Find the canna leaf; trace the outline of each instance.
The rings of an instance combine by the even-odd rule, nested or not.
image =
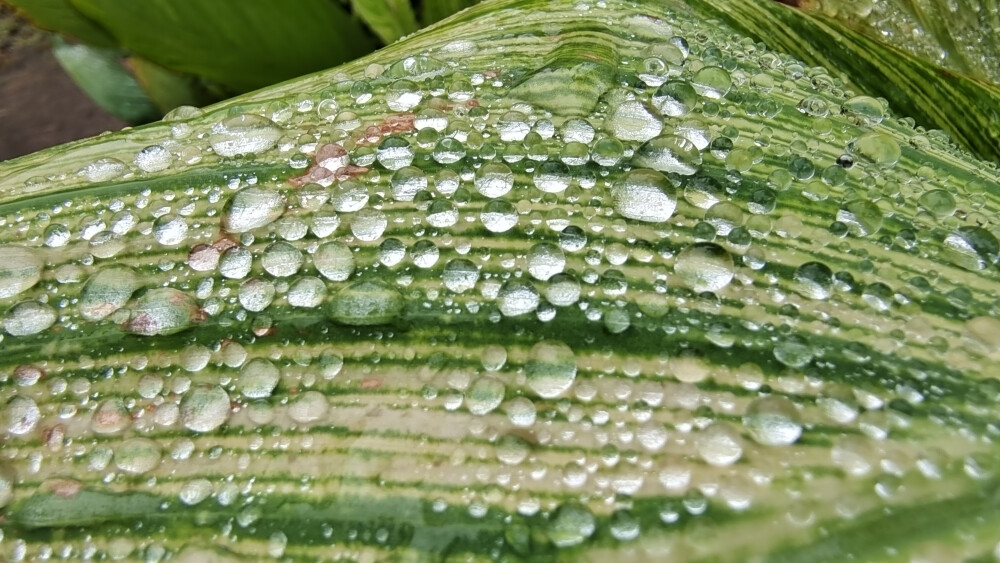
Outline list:
[[[689,2],[491,0],[354,62],[204,108],[179,108],[157,123],[74,143],[0,164],[0,300],[0,427],[5,439],[0,465],[1,557],[13,561],[50,557],[138,560],[355,560],[988,561],[997,550],[1000,325],[1000,187],[997,170],[869,97],[848,96],[790,55],[767,48]]]
[[[177,2],[158,0],[138,2],[122,2],[118,0],[70,0],[75,7],[108,30],[131,52],[173,70],[196,75],[225,86],[234,92],[243,92],[285,80],[316,69],[334,65],[370,52],[376,46],[337,3],[321,0],[304,0],[291,3],[275,0],[257,0],[252,9],[240,9],[243,3],[235,0],[213,0]]]
[[[363,20],[385,44],[391,43],[403,36],[416,31],[418,26],[409,0],[351,0],[351,10]]]

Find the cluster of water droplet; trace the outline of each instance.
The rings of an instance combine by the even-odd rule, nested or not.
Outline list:
[[[52,467],[85,465],[95,481],[122,485],[137,477],[170,483],[182,506],[246,504],[225,534],[237,537],[261,515],[248,499],[265,492],[253,479],[273,455],[295,452],[303,461],[290,483],[266,485],[284,494],[311,490],[330,453],[331,427],[351,434],[359,454],[343,453],[341,472],[386,481],[449,484],[445,504],[465,503],[474,518],[499,505],[524,518],[545,517],[545,540],[557,547],[575,547],[597,534],[598,521],[617,542],[636,539],[644,525],[637,502],[658,498],[657,527],[717,509],[746,513],[761,496],[778,506],[806,495],[800,478],[816,467],[874,482],[870,492],[887,502],[944,474],[946,455],[967,457],[964,471],[976,479],[989,472],[975,455],[977,437],[996,434],[996,380],[976,397],[977,415],[949,402],[965,371],[1000,353],[999,297],[988,281],[1000,257],[994,201],[978,183],[958,186],[948,180],[946,140],[891,118],[881,101],[843,91],[837,79],[755,46],[637,15],[624,20],[629,34],[660,38],[641,50],[624,50],[612,82],[592,99],[536,100],[533,81],[555,67],[490,71],[474,42],[462,41],[385,66],[373,64],[354,80],[341,75],[315,94],[245,106],[203,128],[199,111],[183,108],[168,118],[172,141],[139,150],[131,165],[104,158],[79,173],[90,183],[148,177],[149,186],[125,190],[111,202],[82,195],[8,216],[0,258],[3,346],[38,345],[36,357],[4,371],[2,430],[17,445],[45,444],[23,458],[14,448],[8,456],[30,482],[54,478]],[[968,439],[918,454],[890,440],[924,424],[957,427]],[[358,462],[380,448],[413,449],[414,434],[432,441],[425,458]],[[214,162],[230,166],[227,175],[162,177],[156,173]],[[173,356],[144,344],[146,336],[168,336],[183,344]],[[0,461],[0,506],[11,501],[14,478]],[[804,526],[820,509],[802,502],[787,520]],[[860,509],[831,500],[844,518]],[[278,168],[255,165],[254,156],[282,162]],[[281,555],[288,538],[273,536],[273,551]],[[519,540],[507,538],[514,551],[541,539]],[[580,58],[577,72],[602,70]],[[911,147],[936,155],[937,169]]]

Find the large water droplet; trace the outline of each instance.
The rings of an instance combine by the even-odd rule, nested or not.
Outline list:
[[[96,273],[87,281],[82,290],[79,305],[80,314],[86,319],[92,321],[102,320],[125,305],[132,296],[140,287],[140,281],[134,270],[127,266],[111,266]]]
[[[740,459],[743,453],[742,439],[737,431],[726,423],[715,422],[702,431],[696,438],[696,448],[700,457],[707,463],[714,466],[726,466],[731,465]]]
[[[264,251],[261,259],[261,263],[265,271],[275,277],[288,277],[293,275],[298,272],[303,263],[304,259],[298,248],[286,242],[275,242],[268,246]]]
[[[717,291],[727,286],[734,276],[734,266],[731,255],[722,247],[713,243],[702,242],[691,245],[678,254],[674,267],[674,271],[685,285],[697,293]]]
[[[231,233],[242,233],[268,225],[280,217],[284,212],[286,203],[284,197],[278,192],[255,186],[251,186],[243,189],[232,196],[223,207],[221,222],[224,230]]]
[[[41,418],[41,413],[37,405],[34,400],[28,397],[20,395],[14,395],[4,406],[2,414],[2,424],[5,431],[15,435],[23,435],[27,434],[33,430]]]
[[[493,377],[485,376],[476,380],[465,393],[465,404],[471,414],[478,415],[484,415],[490,413],[500,405],[503,400],[505,393],[505,385],[499,380]]]
[[[673,135],[665,135],[655,138],[645,143],[637,149],[633,161],[637,166],[651,168],[659,171],[689,176],[695,174],[702,164],[702,157],[696,146],[688,139]]]
[[[333,296],[328,305],[329,316],[340,323],[358,326],[384,324],[393,320],[402,312],[404,301],[402,295],[395,289],[382,280],[370,280],[357,282],[343,289]]]
[[[512,189],[514,181],[514,175],[510,168],[504,164],[500,163],[487,163],[478,170],[475,179],[474,184],[478,192],[484,196],[490,198],[497,198],[507,194]]]
[[[982,270],[997,262],[1000,257],[1000,243],[994,235],[981,227],[969,226],[963,226],[946,236],[944,240],[943,255],[953,263],[968,270]]]
[[[572,547],[581,544],[593,535],[596,529],[596,522],[592,513],[583,505],[573,502],[566,502],[553,515],[547,530],[549,538],[557,547],[562,548]]]
[[[57,318],[56,311],[50,305],[34,301],[24,301],[11,308],[3,320],[3,326],[7,333],[13,336],[25,336],[39,333],[53,325]]]
[[[785,446],[793,444],[801,436],[802,428],[799,414],[794,403],[785,397],[777,396],[770,396],[756,399],[750,403],[743,418],[744,426],[754,440],[763,445],[778,446]]]
[[[115,448],[114,457],[116,467],[123,472],[131,474],[144,474],[154,469],[160,464],[162,453],[159,444],[151,440],[143,438],[131,438],[121,443]]]
[[[479,279],[480,274],[479,270],[473,262],[467,259],[459,258],[448,262],[443,271],[442,276],[443,282],[446,288],[456,293],[463,293],[474,288]]]
[[[631,171],[612,186],[611,193],[615,210],[624,217],[636,220],[650,222],[662,222],[667,220],[672,216],[677,204],[676,199],[673,195],[673,188],[669,181],[662,173],[648,169],[637,169]]]
[[[42,260],[38,252],[23,247],[6,245],[0,247],[0,299],[5,299],[16,295],[34,286],[40,279],[43,266]]]
[[[259,153],[275,146],[282,133],[281,128],[273,122],[261,116],[250,114],[244,114],[230,117],[212,127],[209,141],[214,151],[220,156],[231,157],[243,154]]]
[[[729,91],[732,85],[732,79],[729,73],[725,69],[715,66],[706,66],[697,71],[692,78],[692,85],[699,95],[712,99],[719,99],[725,96]]]
[[[352,252],[347,246],[340,242],[328,242],[321,245],[313,255],[313,262],[316,268],[323,276],[332,281],[346,281],[355,270],[355,260]]]
[[[661,133],[663,126],[661,118],[656,115],[641,102],[636,100],[629,100],[619,104],[612,109],[605,121],[604,128],[616,138],[623,141],[648,141]]]
[[[219,386],[200,386],[190,390],[184,397],[180,404],[180,419],[185,428],[197,432],[209,432],[223,425],[229,419],[231,406],[229,395]]]
[[[576,377],[577,371],[577,361],[573,351],[567,344],[557,341],[551,340],[539,342],[533,346],[529,353],[529,359],[525,366],[525,372],[528,386],[540,397],[549,399],[559,397],[571,387]]]
[[[797,291],[804,296],[814,299],[826,299],[831,296],[833,289],[833,273],[829,267],[820,262],[808,262],[803,264],[796,269],[794,276]]]
[[[204,314],[191,296],[179,290],[171,288],[155,288],[142,295],[130,310],[130,317],[123,327],[126,331],[141,335],[167,335],[179,332],[191,326],[200,320]]]
[[[498,305],[501,312],[504,316],[512,317],[530,313],[536,310],[540,302],[540,298],[538,292],[530,282],[518,280],[513,280],[506,283],[500,291],[498,297]]]
[[[280,376],[278,368],[270,361],[264,358],[255,358],[242,366],[237,384],[241,394],[246,398],[257,399],[270,397],[279,382]]]

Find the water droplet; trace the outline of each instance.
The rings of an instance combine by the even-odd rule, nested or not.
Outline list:
[[[796,368],[801,368],[805,366],[812,360],[814,353],[812,348],[805,339],[797,335],[790,335],[785,337],[774,345],[773,353],[776,359],[783,364],[789,367]]]
[[[732,80],[730,75],[725,69],[715,66],[706,66],[697,71],[692,78],[692,85],[698,94],[707,98],[714,99],[721,99],[728,93],[732,85]]]
[[[684,284],[695,292],[715,292],[727,286],[734,276],[734,266],[731,255],[723,248],[713,243],[702,242],[690,245],[678,254],[674,267],[674,271]]]
[[[79,305],[79,309],[81,316],[90,321],[102,320],[125,305],[132,296],[140,287],[140,281],[134,270],[126,266],[110,266],[94,274],[85,284],[82,290]]]
[[[325,242],[313,254],[313,262],[316,268],[323,276],[332,281],[346,281],[355,270],[355,260],[352,252],[346,245],[340,242]]]
[[[475,187],[479,193],[488,198],[496,198],[504,196],[512,189],[514,182],[514,175],[510,168],[504,164],[500,163],[487,163],[480,168],[477,172],[474,183]]]
[[[378,280],[356,282],[341,290],[332,297],[328,305],[329,316],[340,323],[358,326],[384,324],[392,321],[402,312],[404,304],[403,298],[400,293],[385,282]]]
[[[0,247],[0,299],[5,299],[19,294],[35,285],[40,279],[43,266],[42,260],[38,252],[23,247],[6,245]]]
[[[484,227],[491,232],[496,233],[503,233],[513,228],[518,222],[518,218],[517,211],[513,204],[505,200],[492,200],[487,203],[480,214],[480,219]]]
[[[191,326],[200,320],[204,314],[191,296],[179,290],[171,288],[156,288],[146,292],[136,301],[135,306],[130,309],[130,317],[123,327],[126,331],[141,335],[167,335],[179,332]]]
[[[467,259],[461,258],[457,258],[448,262],[443,271],[442,276],[445,287],[454,292],[460,294],[473,289],[478,281],[480,276],[479,270],[474,263]]]
[[[272,302],[275,296],[276,290],[274,284],[269,280],[258,278],[251,278],[240,285],[238,295],[238,299],[241,306],[248,311],[253,312],[259,312],[265,310]]]
[[[505,435],[499,439],[496,448],[496,455],[499,462],[508,465],[517,465],[522,463],[528,456],[531,449],[530,444],[520,437],[512,435]]]
[[[498,121],[496,126],[501,140],[505,142],[522,141],[530,131],[530,125],[525,115],[518,111],[507,111]]]
[[[634,540],[639,537],[641,530],[640,520],[627,510],[621,509],[615,511],[612,515],[609,522],[609,531],[614,538],[620,541],[629,541]]]
[[[252,265],[252,253],[246,248],[237,246],[226,249],[221,255],[219,263],[219,271],[222,276],[231,279],[242,279],[248,275]]]
[[[134,159],[135,165],[141,170],[148,173],[156,172],[164,170],[170,166],[173,157],[167,149],[159,145],[152,145],[146,147],[137,153]]]
[[[946,236],[944,240],[943,255],[953,263],[968,270],[982,270],[996,263],[1000,258],[1000,243],[994,235],[981,227],[963,226]]]
[[[525,366],[525,372],[528,386],[540,397],[548,399],[559,397],[569,389],[575,380],[577,372],[577,361],[572,349],[563,342],[553,341],[542,341],[534,345],[529,352],[529,358]]]
[[[651,168],[655,170],[687,176],[695,174],[702,164],[702,157],[696,146],[688,139],[672,135],[665,135],[655,138],[641,145],[633,157],[634,164],[641,167]]]
[[[289,288],[287,294],[287,300],[290,306],[294,307],[311,308],[318,307],[323,301],[326,295],[326,285],[321,279],[314,277],[304,277],[295,281]]]
[[[357,212],[352,219],[350,226],[352,234],[360,240],[367,242],[375,241],[383,235],[388,224],[387,216],[380,210],[366,208]]]
[[[663,84],[657,89],[652,98],[653,105],[664,115],[674,117],[686,115],[696,105],[698,100],[696,91],[689,83],[679,80],[670,80]]]
[[[696,448],[699,455],[706,463],[715,466],[726,466],[731,465],[740,459],[743,454],[742,439],[737,431],[726,423],[715,422],[703,430],[696,438]]]
[[[615,210],[624,217],[640,221],[651,222],[662,222],[667,220],[672,216],[677,204],[673,188],[669,181],[662,173],[648,169],[637,169],[631,171],[612,186],[611,193]]]
[[[662,119],[646,107],[642,102],[635,100],[628,100],[619,104],[612,109],[605,121],[604,128],[616,138],[623,141],[647,141],[659,135],[663,128]]]
[[[114,459],[116,467],[123,472],[131,474],[144,474],[154,469],[160,464],[162,453],[159,444],[151,440],[143,438],[131,438],[117,445],[114,451]]]
[[[90,424],[91,428],[95,433],[104,435],[120,433],[131,426],[132,421],[130,412],[121,398],[111,398],[103,401],[99,404],[93,413]]]
[[[348,179],[341,182],[334,188],[330,198],[331,205],[336,212],[354,212],[363,209],[367,204],[369,200],[369,194],[367,189],[364,184],[354,179]]]
[[[426,176],[423,171],[416,167],[408,166],[396,171],[390,179],[391,196],[397,201],[412,201],[417,193],[426,190],[428,185],[428,181]]]
[[[304,260],[301,252],[294,246],[285,242],[275,242],[270,245],[264,250],[261,261],[264,270],[273,276],[278,277],[288,277],[293,275],[298,272],[302,265]]]
[[[548,535],[551,540],[557,547],[562,548],[572,547],[581,544],[593,535],[596,529],[596,522],[592,513],[584,506],[575,502],[567,502],[560,506],[553,515],[547,529]]]
[[[500,405],[503,400],[505,393],[505,385],[499,380],[493,377],[485,376],[477,379],[469,388],[465,393],[465,404],[471,414],[478,415],[484,415],[490,413]]]
[[[188,228],[186,221],[183,217],[168,214],[157,218],[153,226],[153,238],[160,244],[167,246],[175,246],[183,242],[187,236]]]
[[[397,136],[390,136],[381,142],[376,150],[376,158],[380,164],[389,170],[398,170],[410,165],[414,158],[414,150],[410,143],[405,138]]]
[[[799,414],[794,403],[785,397],[777,396],[771,396],[756,399],[750,403],[743,418],[744,426],[754,440],[763,445],[776,446],[789,446],[798,440],[802,432],[802,427]]]
[[[953,215],[956,209],[956,201],[952,194],[945,190],[941,189],[934,189],[922,194],[919,199],[919,203],[932,214],[939,218],[943,218]]]
[[[185,483],[182,487],[179,493],[179,498],[184,505],[191,506],[197,505],[206,499],[212,494],[213,488],[211,482],[207,479],[195,479]]]
[[[210,432],[223,425],[229,419],[231,406],[229,395],[219,386],[200,386],[192,389],[182,398],[180,405],[180,419],[184,427],[195,432]]]
[[[242,233],[268,225],[280,217],[284,212],[286,203],[285,199],[280,193],[255,186],[251,186],[240,190],[229,199],[223,207],[221,222],[223,229],[230,233]]]
[[[34,301],[24,301],[13,306],[3,320],[3,326],[6,332],[13,336],[25,336],[39,333],[53,325],[57,318],[56,312],[50,305]]]
[[[845,224],[852,235],[860,237],[868,236],[877,232],[881,229],[884,219],[881,211],[876,204],[866,200],[857,200],[846,204],[844,208],[839,210],[837,214],[837,220]]]
[[[539,280],[546,281],[563,271],[566,263],[566,259],[562,250],[555,244],[546,242],[537,244],[530,249],[528,256],[528,270],[531,276]]]
[[[282,134],[281,128],[273,122],[261,116],[250,114],[243,114],[227,118],[212,127],[209,142],[217,155],[224,157],[231,157],[243,154],[259,153],[274,147]]]
[[[238,381],[238,389],[244,397],[252,399],[269,398],[279,382],[280,376],[278,368],[270,361],[264,358],[254,358],[242,367]]]
[[[562,162],[549,161],[541,164],[537,169],[533,176],[533,182],[536,188],[544,192],[551,193],[559,193],[565,191],[569,186],[571,182],[571,176],[568,167]]]
[[[504,284],[499,293],[498,298],[498,303],[500,311],[504,316],[511,317],[527,314],[536,310],[539,304],[540,300],[539,294],[533,285],[529,282],[518,280],[513,280]]]
[[[295,398],[289,405],[288,413],[290,418],[297,423],[304,424],[315,422],[323,418],[326,414],[328,410],[328,404],[325,396],[321,393],[317,391],[306,391]]]
[[[581,293],[581,286],[579,281],[572,274],[560,273],[555,275],[549,280],[549,284],[545,288],[545,294],[547,301],[553,305],[560,307],[566,307],[574,304],[579,300]]]
[[[886,134],[874,132],[869,132],[862,135],[853,143],[853,147],[856,153],[880,167],[887,168],[894,166],[901,157],[901,150],[899,145],[896,140]]]
[[[833,290],[833,273],[829,267],[820,262],[807,262],[798,267],[793,277],[797,284],[796,288],[799,293],[809,298],[822,300],[830,297]]]
[[[856,96],[847,100],[842,104],[841,109],[842,114],[856,124],[869,127],[877,125],[885,118],[885,109],[882,103],[876,99],[866,96]]]
[[[15,470],[5,463],[0,465],[0,508],[6,507],[14,498],[14,491],[17,481],[17,475]]]
[[[34,400],[28,397],[20,395],[14,395],[4,406],[2,414],[3,428],[6,432],[16,435],[23,435],[27,434],[33,430],[41,418],[41,413],[37,405]]]

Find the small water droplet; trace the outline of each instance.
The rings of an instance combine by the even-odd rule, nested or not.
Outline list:
[[[715,422],[703,430],[696,438],[696,448],[700,457],[707,463],[714,466],[726,466],[731,465],[740,459],[743,454],[743,441],[738,432],[728,424],[720,422]]]

